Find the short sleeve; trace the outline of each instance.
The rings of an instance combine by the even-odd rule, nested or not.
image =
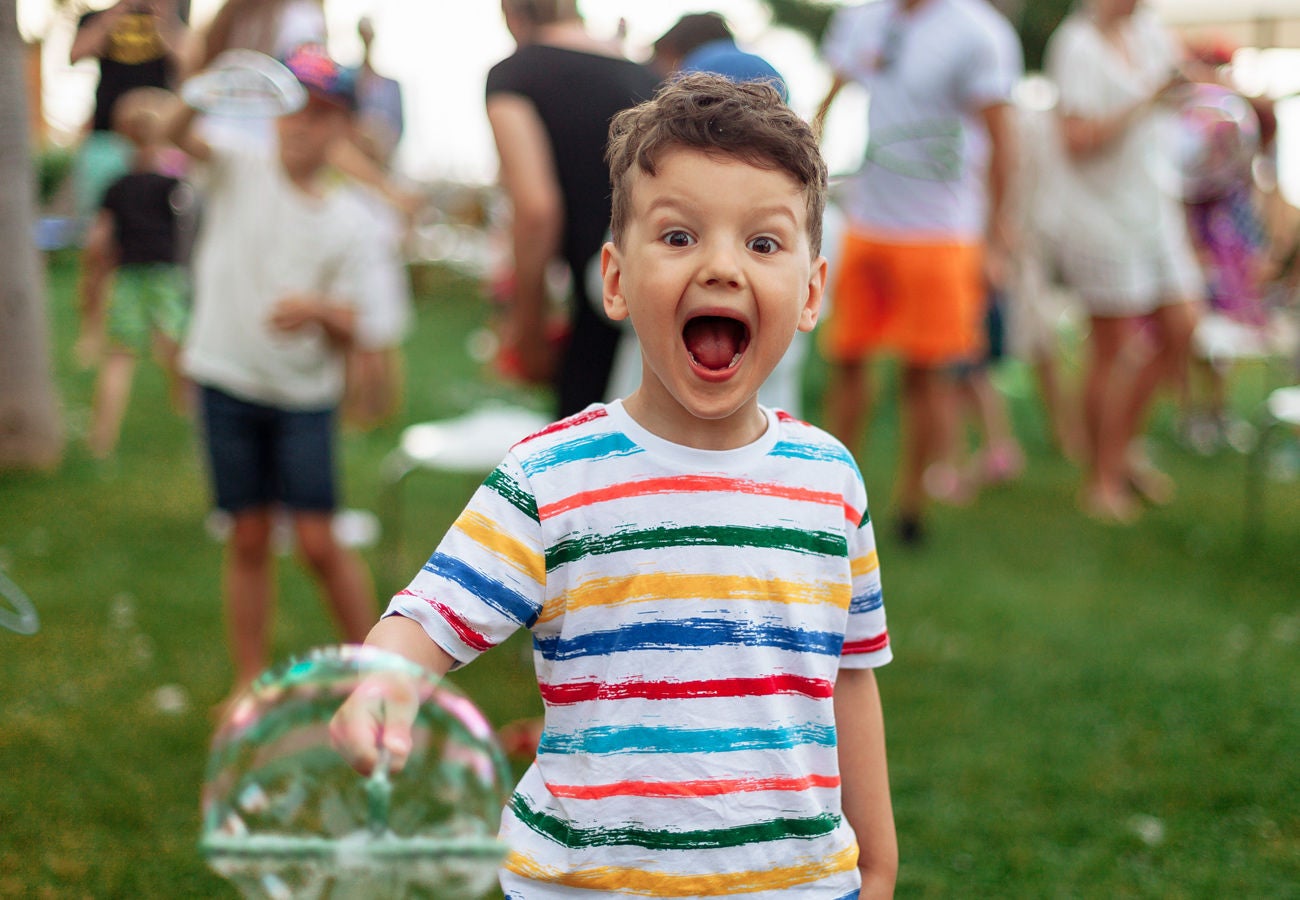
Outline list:
[[[1022,73],[1022,63],[1019,43],[1009,26],[1004,33],[996,27],[998,23],[992,23],[987,27],[979,30],[969,52],[962,55],[963,62],[959,88],[969,108],[979,109],[1000,103],[1009,102],[1014,88]]]
[[[845,668],[872,668],[884,665],[892,659],[892,652],[887,631],[879,562],[874,532],[863,489],[861,493],[861,516],[855,527],[851,527],[848,536],[848,549],[852,582],[850,606],[841,657],[841,666]]]
[[[483,483],[415,579],[390,602],[386,615],[399,614],[418,622],[430,638],[462,666],[509,637],[521,627],[531,628],[541,613],[545,589],[545,563],[537,505],[527,478],[512,454]]]
[[[832,70],[839,76],[847,80],[860,81],[871,77],[876,52],[867,45],[867,36],[863,27],[863,18],[873,10],[857,7],[840,8],[833,14],[822,42],[821,55]]]

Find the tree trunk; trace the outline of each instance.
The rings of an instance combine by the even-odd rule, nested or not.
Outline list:
[[[28,136],[27,92],[24,77],[24,47],[18,31],[15,0],[0,0],[0,468],[54,468],[61,459],[64,435],[52,373],[42,265],[34,242],[35,186],[31,143]]]

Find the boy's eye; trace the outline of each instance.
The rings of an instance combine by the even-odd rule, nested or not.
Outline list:
[[[662,237],[663,242],[672,247],[685,247],[690,246],[693,242],[692,236],[687,232],[680,230],[673,230],[665,233]]]
[[[772,254],[778,251],[780,247],[776,240],[767,236],[762,236],[751,239],[748,243],[749,249],[757,253],[764,255]]]

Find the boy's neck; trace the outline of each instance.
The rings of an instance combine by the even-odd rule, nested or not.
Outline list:
[[[658,437],[675,444],[701,450],[719,451],[734,450],[747,446],[758,440],[767,430],[768,420],[754,397],[726,418],[713,420],[698,418],[665,398],[657,397],[643,380],[643,384],[623,401],[623,408],[636,423]]]
[[[282,159],[281,164],[282,170],[292,185],[307,195],[318,198],[324,196],[326,192],[326,183],[324,175],[328,166],[323,164],[312,167],[301,166],[293,167],[285,164]]]

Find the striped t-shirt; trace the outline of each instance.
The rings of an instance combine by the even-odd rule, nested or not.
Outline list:
[[[639,427],[618,403],[592,407],[518,443],[477,492],[421,572],[388,608],[418,621],[434,641],[463,664],[523,627],[530,629],[546,720],[536,759],[512,795],[501,832],[511,849],[500,875],[507,896],[525,898],[643,896],[661,897],[840,898],[857,896],[857,841],[841,810],[832,691],[838,668],[880,666],[890,660],[874,538],[861,476],[849,452],[824,432],[780,412],[768,412],[769,426],[759,441],[734,451],[705,451],[672,444]]]

